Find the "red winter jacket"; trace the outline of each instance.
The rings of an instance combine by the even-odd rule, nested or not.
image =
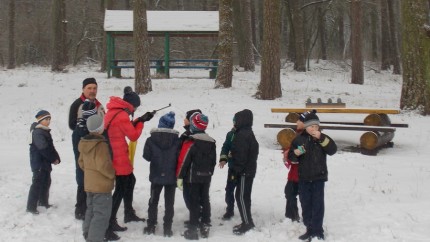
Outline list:
[[[131,141],[136,141],[140,136],[144,126],[142,122],[138,122],[135,127],[130,120],[128,111],[131,113],[135,110],[132,105],[118,97],[110,97],[110,101],[107,105],[108,110],[104,118],[105,130],[109,124],[108,134],[113,153],[113,157],[112,160],[116,175],[130,175],[133,171],[133,167],[129,158],[129,152],[126,137]]]
[[[284,158],[284,162],[285,166],[289,169],[288,176],[288,180],[290,181],[297,182],[299,181],[298,172],[298,163],[292,163],[291,160],[288,159],[288,155],[289,149],[287,149],[283,151]]]
[[[190,139],[188,139],[183,142],[178,158],[178,161],[176,171],[176,176],[177,178],[180,172],[185,158],[191,146],[194,142],[194,140]]]

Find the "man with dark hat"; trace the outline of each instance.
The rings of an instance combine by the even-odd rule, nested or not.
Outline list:
[[[86,209],[86,194],[84,190],[84,177],[83,170],[79,166],[78,162],[79,154],[78,145],[81,138],[89,133],[86,127],[86,119],[90,116],[96,113],[104,117],[105,111],[103,105],[96,99],[97,93],[97,81],[93,78],[87,78],[83,81],[82,88],[82,95],[74,101],[70,107],[69,116],[69,127],[72,131],[73,129],[72,138],[73,149],[75,157],[76,178],[77,186],[77,195],[76,197],[77,201],[75,207],[75,219],[84,220]]]
[[[293,162],[297,162],[299,166],[299,196],[302,208],[302,212],[303,222],[306,227],[306,232],[298,238],[304,240],[309,240],[313,238],[320,240],[324,240],[323,220],[324,216],[324,187],[325,183],[328,179],[327,156],[335,154],[337,150],[337,145],[329,136],[320,132],[319,127],[320,122],[316,112],[312,111],[302,116],[305,130],[293,140],[287,157]]]

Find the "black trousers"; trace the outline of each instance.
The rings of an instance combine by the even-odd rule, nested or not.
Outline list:
[[[30,187],[27,204],[27,209],[32,210],[36,210],[38,203],[38,202],[42,205],[48,205],[49,203],[49,191],[51,184],[51,171],[44,170],[41,170],[33,172],[32,183]]]
[[[299,181],[299,189],[300,191],[299,196],[302,208],[302,215],[304,224],[309,232],[310,231],[312,235],[319,236],[323,235],[324,232],[323,227],[323,222],[325,209],[324,198],[324,192],[325,182],[321,181],[305,182]]]
[[[201,215],[201,222],[207,224],[211,224],[211,209],[210,200],[209,196],[210,183],[189,183],[190,195],[190,226],[199,226],[199,219]]]
[[[240,176],[236,178],[238,179],[237,184],[236,191],[235,195],[237,204],[241,217],[242,223],[249,224],[253,224],[253,221],[251,213],[251,196],[254,177]]]
[[[148,208],[148,220],[147,222],[148,226],[155,225],[157,224],[158,205],[161,192],[164,187],[165,212],[163,220],[164,222],[164,227],[171,228],[172,223],[174,214],[174,206],[175,198],[176,184],[168,185],[162,185],[151,183],[151,195],[148,203],[149,207]]]
[[[116,218],[116,216],[120,206],[122,200],[124,200],[124,214],[130,213],[134,213],[134,210],[132,205],[134,188],[136,181],[136,179],[133,173],[129,174],[131,175],[116,176],[115,189],[115,190],[112,197],[112,207],[111,220],[117,219]]]
[[[78,161],[80,153],[78,149],[78,145],[82,136],[78,131],[79,130],[74,130],[72,134],[72,138],[73,150],[75,158],[75,177],[77,184],[76,202],[75,207],[75,215],[79,214],[84,215],[85,215],[86,210],[87,206],[86,203],[87,195],[84,189],[84,174],[83,170],[79,167]]]
[[[228,170],[228,174],[227,179],[225,190],[225,201],[227,205],[226,213],[227,212],[233,213],[234,211],[234,207],[235,199],[234,194],[237,184],[236,180],[234,179],[232,179],[232,173],[233,173],[232,169],[229,168]]]
[[[285,216],[290,219],[294,221],[298,221],[299,219],[298,207],[297,198],[299,191],[299,187],[298,182],[288,181],[286,185],[284,190],[286,201],[286,205]]]

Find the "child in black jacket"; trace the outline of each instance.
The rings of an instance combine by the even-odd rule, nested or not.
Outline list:
[[[201,212],[200,230],[202,238],[207,238],[209,234],[209,229],[211,221],[211,211],[209,195],[210,184],[216,163],[216,149],[215,140],[204,132],[208,123],[207,115],[197,113],[192,115],[190,120],[191,142],[184,158],[184,161],[179,172],[177,184],[179,189],[182,189],[183,183],[188,184],[190,191],[190,224],[188,230],[185,231],[184,236],[187,239],[194,240],[198,239],[197,228],[199,225],[199,218]]]
[[[257,160],[259,152],[259,145],[252,130],[253,120],[253,114],[251,110],[245,109],[235,114],[234,119],[236,130],[234,140],[233,138],[231,153],[233,166],[232,167],[232,175],[237,182],[237,185],[235,195],[238,207],[241,217],[242,223],[233,228],[233,233],[239,235],[243,234],[255,227],[252,217],[251,210],[251,195],[254,177],[255,177],[257,166]]]
[[[308,240],[312,238],[316,238],[320,240],[324,239],[323,221],[324,215],[324,183],[328,180],[327,155],[332,155],[336,153],[337,149],[336,143],[328,136],[319,131],[319,118],[313,111],[305,116],[304,121],[305,131],[293,140],[288,156],[290,160],[299,164],[299,196],[302,208],[303,221],[306,228],[306,233],[300,236],[299,239],[304,240]]]
[[[60,163],[60,157],[53,144],[53,140],[51,135],[49,126],[51,120],[51,116],[49,112],[41,109],[36,115],[36,121],[31,126],[30,130],[31,134],[30,153],[30,159],[31,169],[33,173],[32,184],[29,191],[27,206],[27,212],[34,214],[38,214],[37,205],[47,208],[51,207],[48,201],[49,199],[49,191],[51,183],[51,178],[52,164],[56,165]]]
[[[160,194],[164,187],[165,209],[164,223],[163,225],[165,237],[171,237],[173,234],[172,229],[172,222],[174,214],[174,205],[176,185],[176,172],[177,160],[180,145],[179,132],[173,129],[175,124],[175,112],[170,112],[160,117],[158,128],[150,130],[151,135],[146,141],[143,154],[144,159],[150,162],[150,172],[149,179],[151,183],[151,192],[149,201],[147,226],[143,230],[145,234],[154,234],[157,221],[158,206]]]

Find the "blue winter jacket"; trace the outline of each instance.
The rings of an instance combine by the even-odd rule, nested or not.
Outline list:
[[[34,121],[30,128],[31,135],[30,152],[30,163],[32,172],[43,170],[51,171],[52,169],[51,164],[56,160],[60,161],[60,157],[53,144],[53,140],[51,136],[49,127],[44,126]]]

